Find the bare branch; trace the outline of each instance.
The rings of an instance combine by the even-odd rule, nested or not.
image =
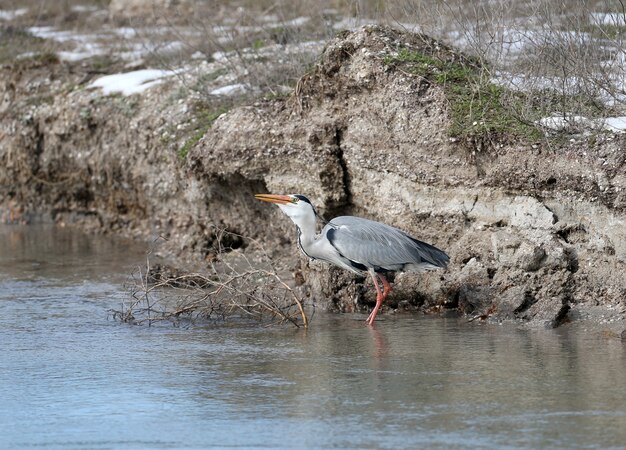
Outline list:
[[[269,263],[267,253],[261,251],[263,267],[256,266],[247,256],[239,255],[245,264],[236,264],[224,259],[226,249],[218,243],[220,264],[211,264],[212,272],[211,276],[199,273],[189,273],[166,276],[161,265],[152,265],[150,258],[152,251],[148,252],[145,267],[138,267],[129,278],[129,294],[128,299],[119,310],[111,310],[114,319],[133,324],[152,324],[165,321],[178,324],[183,320],[191,321],[199,320],[253,319],[261,323],[290,323],[295,326],[307,328],[309,324],[303,300]],[[219,230],[218,236],[229,232],[225,230]],[[236,267],[243,266],[243,270]]]

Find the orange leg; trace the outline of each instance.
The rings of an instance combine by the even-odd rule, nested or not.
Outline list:
[[[373,280],[377,293],[376,305],[366,320],[366,324],[372,325],[383,302],[391,290],[390,284],[382,274],[378,274],[372,270],[369,272]],[[377,278],[379,278],[382,284],[382,288],[378,285]]]
[[[391,286],[388,281],[382,274],[378,274],[379,277],[383,284],[384,289],[383,296],[383,300],[385,299],[391,290]]]

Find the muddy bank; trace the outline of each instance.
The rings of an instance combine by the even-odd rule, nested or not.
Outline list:
[[[448,271],[423,275],[397,274],[388,308],[436,311],[454,309],[473,317],[520,320],[539,325],[556,326],[567,320],[582,317],[594,307],[610,308],[609,320],[623,320],[626,309],[626,141],[622,135],[599,134],[593,140],[579,137],[555,147],[539,140],[522,144],[512,136],[494,136],[488,140],[451,138],[452,117],[446,86],[395,63],[401,51],[424,54],[439,61],[464,62],[463,57],[430,38],[374,27],[344,33],[328,43],[317,65],[301,79],[292,96],[234,109],[218,117],[201,139],[181,158],[179,141],[169,139],[178,126],[192,126],[195,109],[171,96],[180,81],[173,77],[137,96],[104,96],[98,90],[69,87],[81,78],[59,62],[43,68],[29,67],[20,72],[4,66],[0,92],[3,99],[0,120],[0,214],[3,221],[26,222],[39,216],[96,230],[145,237],[164,236],[163,252],[195,262],[206,260],[216,238],[214,225],[265,241],[278,259],[295,251],[293,226],[278,210],[254,200],[255,192],[305,193],[325,215],[354,214],[390,223],[446,250],[452,258]],[[367,311],[374,299],[368,283],[342,271],[302,259],[289,266],[304,282],[303,289],[321,307],[341,311]]]

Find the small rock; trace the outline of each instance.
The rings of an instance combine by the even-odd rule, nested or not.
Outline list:
[[[562,296],[555,296],[557,297],[548,298],[544,297],[531,306],[524,315],[526,319],[530,321],[531,324],[538,325],[542,325],[547,328],[556,328],[565,322],[567,318],[567,315],[571,307],[568,301],[564,300]]]
[[[557,220],[556,216],[544,205],[533,197],[519,196],[514,199],[511,205],[512,209],[510,223],[511,225],[526,229],[538,228],[543,229],[551,228]]]
[[[515,256],[516,250],[521,246],[521,239],[516,235],[510,232],[502,230],[492,234],[491,239],[494,256],[495,256],[498,262],[504,266],[509,267],[515,265]]]
[[[521,285],[517,285],[508,289],[499,296],[498,313],[499,318],[513,319],[520,313],[528,309],[533,303],[533,299],[526,290],[525,286]]]
[[[537,271],[541,266],[541,264],[546,255],[545,250],[539,246],[534,245],[528,242],[523,242],[515,253],[517,265],[525,271]]]

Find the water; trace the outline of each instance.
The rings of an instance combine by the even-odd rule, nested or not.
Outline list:
[[[187,328],[132,326],[108,320],[107,310],[120,304],[125,295],[123,283],[133,266],[143,262],[145,248],[125,242],[46,227],[20,228],[0,227],[0,448],[135,449],[276,448],[626,448],[626,345],[575,323],[553,331],[524,330],[514,326],[479,325],[459,319],[384,315],[373,329],[363,325],[361,316],[317,314],[308,332],[285,327],[263,328],[252,325],[195,326]]]

